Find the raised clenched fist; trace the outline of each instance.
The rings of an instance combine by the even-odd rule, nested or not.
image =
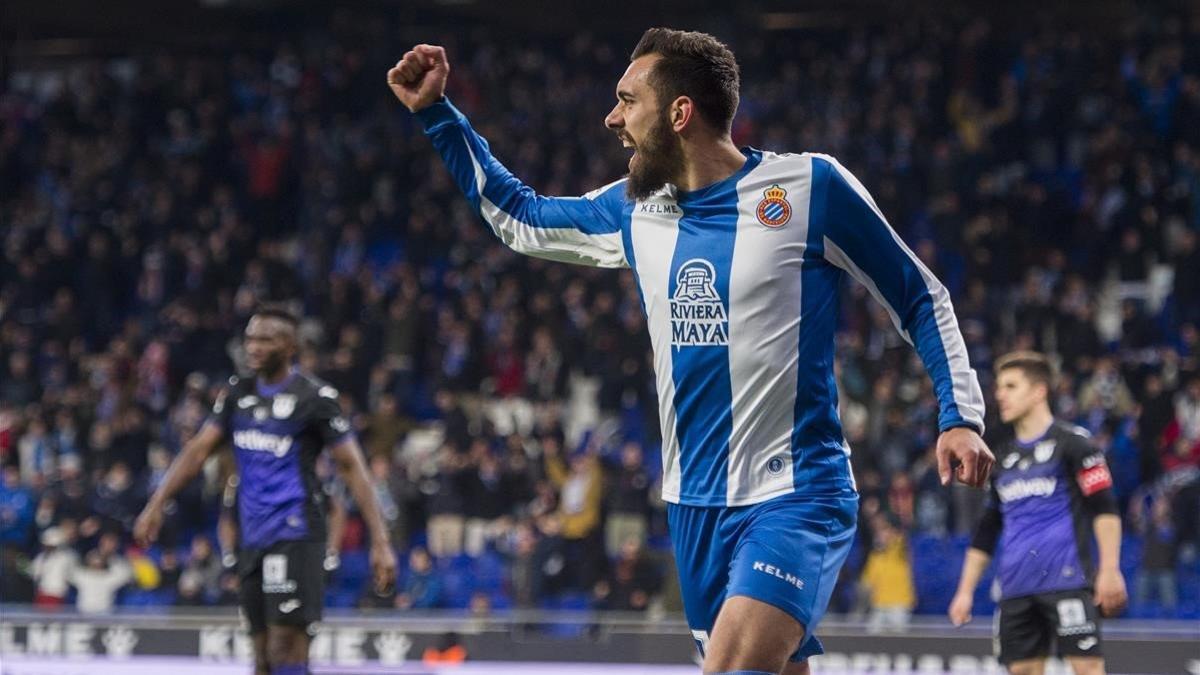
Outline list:
[[[436,102],[443,96],[449,71],[449,66],[444,49],[439,46],[420,44],[405,54],[388,73],[387,78],[388,84],[395,96],[412,112],[416,112]]]

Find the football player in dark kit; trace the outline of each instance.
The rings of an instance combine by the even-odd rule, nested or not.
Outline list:
[[[999,660],[1015,675],[1041,675],[1052,640],[1077,675],[1104,673],[1098,619],[1120,613],[1127,600],[1125,583],[1119,569],[1121,524],[1112,490],[1112,479],[1103,454],[1092,446],[1086,431],[1054,419],[1047,403],[1054,373],[1047,358],[1035,352],[1015,352],[1000,359],[996,366],[996,398],[1002,421],[1012,425],[1015,437],[996,447],[997,464],[988,506],[966,556],[958,588],[948,612],[953,623],[960,626],[970,620],[974,591],[997,546],[1001,547],[997,571],[1001,595],[998,620]],[[1093,566],[1090,537],[1095,533],[1100,563]]]
[[[135,524],[134,537],[144,544],[154,540],[162,524],[164,505],[200,472],[205,461],[226,440],[231,440],[240,478],[237,501],[240,541],[238,565],[241,588],[241,605],[250,626],[255,652],[255,675],[304,675],[308,672],[309,626],[320,619],[324,593],[325,497],[314,471],[314,463],[322,448],[328,448],[371,533],[370,559],[376,588],[382,594],[395,582],[396,563],[384,522],[368,477],[360,448],[348,422],[341,414],[335,389],[293,368],[297,349],[297,319],[284,310],[266,307],[252,316],[243,334],[248,366],[256,374],[250,379],[233,378],[215,402],[210,418],[184,448]]]

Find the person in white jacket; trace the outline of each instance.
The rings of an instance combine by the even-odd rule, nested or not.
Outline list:
[[[114,556],[107,561],[97,549],[87,553],[85,567],[76,568],[71,575],[71,583],[77,588],[77,607],[80,613],[94,614],[110,612],[114,605],[117,592],[132,579],[131,567],[122,556]]]
[[[78,554],[70,547],[66,533],[58,526],[48,528],[42,533],[41,542],[45,549],[35,557],[32,566],[32,576],[37,585],[34,603],[38,607],[55,608],[63,606],[70,589],[70,577],[79,564]]]

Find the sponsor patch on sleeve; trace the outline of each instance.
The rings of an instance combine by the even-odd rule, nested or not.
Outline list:
[[[1111,474],[1106,464],[1101,462],[1089,467],[1083,469],[1077,473],[1077,481],[1084,496],[1090,496],[1104,489],[1111,488],[1113,483]]]

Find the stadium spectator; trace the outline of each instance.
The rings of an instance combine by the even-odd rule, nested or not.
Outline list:
[[[466,477],[467,517],[465,525],[465,552],[472,557],[478,557],[498,537],[508,528],[510,521],[509,516],[514,507],[514,494],[498,459],[486,445],[477,445],[474,455],[475,469]]]
[[[526,359],[524,376],[526,396],[532,401],[545,403],[562,400],[567,394],[568,374],[567,363],[549,328],[542,326],[534,330],[528,355]]]
[[[908,543],[898,520],[893,517],[878,515],[871,521],[874,534],[874,544],[862,573],[862,582],[865,592],[869,594],[869,608],[868,630],[873,633],[884,632],[901,632],[906,631],[916,600],[911,559]]]
[[[413,488],[405,469],[398,469],[393,466],[389,455],[375,454],[370,457],[369,469],[375,494],[380,505],[381,513],[392,537],[392,541],[403,547],[408,540],[409,527],[407,512],[407,506],[413,495]]]
[[[1161,474],[1162,468],[1159,457],[1159,451],[1162,446],[1164,432],[1174,419],[1174,406],[1162,375],[1158,373],[1149,373],[1143,382],[1141,394],[1138,398],[1140,409],[1138,416],[1138,436],[1137,443],[1140,450],[1140,474],[1143,482],[1152,482]]]
[[[193,607],[204,606],[208,604],[207,598],[205,597],[203,584],[201,578],[195,573],[189,574],[180,574],[177,585],[176,605],[184,607]]]
[[[159,577],[159,581],[158,588],[173,591],[177,591],[182,573],[182,569],[177,552],[171,547],[166,547],[161,553],[158,567]]]
[[[29,354],[23,351],[13,351],[8,358],[8,366],[4,382],[0,384],[0,395],[5,401],[18,406],[24,406],[35,402],[41,398],[41,389],[35,378],[33,373]],[[32,260],[22,265],[23,278],[28,278],[32,273]]]
[[[634,536],[624,541],[606,576],[595,584],[593,591],[593,604],[596,608],[623,611],[645,611],[649,606],[651,600],[658,592],[662,585],[662,574],[655,564],[647,557],[640,540]]]
[[[19,469],[13,465],[6,465],[0,475],[0,525],[0,545],[13,545],[23,548],[28,542],[33,524],[36,504],[32,491],[22,484]]]
[[[448,665],[461,664],[467,660],[467,652],[459,635],[453,631],[440,636],[435,644],[426,647],[422,654],[422,664],[431,668],[437,668]]]
[[[462,550],[465,524],[466,502],[466,484],[470,471],[469,458],[448,444],[438,450],[435,473],[422,481],[421,487],[426,499],[426,510],[429,515],[427,529],[428,533],[429,553],[438,558],[457,556]]]
[[[138,512],[140,501],[145,496],[139,494],[132,474],[128,465],[119,461],[112,464],[105,474],[104,480],[97,485],[92,500],[92,511],[102,520],[105,527],[121,531],[129,531]]]
[[[215,604],[219,606],[230,607],[235,607],[239,605],[240,581],[237,572],[230,570],[226,570],[221,573],[218,586],[219,590],[218,594],[215,599]]]
[[[409,555],[409,564],[402,591],[395,597],[395,606],[400,609],[434,609],[442,606],[442,584],[434,569],[432,560],[428,552],[420,547],[414,547]]]
[[[1169,473],[1177,471],[1183,473],[1200,467],[1200,443],[1194,443],[1180,435],[1171,439],[1164,451],[1162,462],[1165,471]]]
[[[75,587],[77,594],[76,604],[79,612],[89,614],[106,613],[113,609],[118,591],[132,580],[132,573],[129,565],[121,555],[106,556],[98,547],[89,552],[85,558],[85,564],[73,569],[70,576],[70,583]]]
[[[1112,357],[1104,356],[1097,361],[1092,376],[1083,384],[1078,397],[1080,406],[1085,415],[1099,414],[1101,419],[1107,416],[1124,416],[1131,413],[1134,405],[1133,397]]]
[[[632,540],[640,544],[645,543],[648,530],[648,510],[651,479],[645,467],[641,445],[630,440],[621,447],[620,461],[610,486],[605,491],[607,502],[607,518],[605,526],[605,546],[608,556],[614,558],[621,553],[625,542]]]
[[[1146,607],[1152,595],[1156,594],[1159,605],[1169,617],[1175,610],[1177,603],[1177,589],[1176,568],[1178,557],[1178,539],[1169,499],[1162,494],[1152,500],[1147,514],[1144,499],[1131,502],[1129,516],[1138,532],[1143,536],[1143,547],[1141,565],[1137,577],[1134,596],[1136,605]]]
[[[26,432],[17,443],[17,450],[20,462],[22,481],[38,489],[44,487],[47,476],[55,472],[56,454],[52,446],[48,428],[42,416],[36,415],[31,419]]]
[[[606,563],[600,526],[603,491],[603,470],[595,450],[590,444],[570,457],[569,464],[563,459],[561,446],[555,441],[543,443],[544,463],[547,477],[559,492],[558,513],[562,536],[567,548],[568,562],[572,586],[579,589],[589,589],[598,579]]]
[[[569,463],[562,457],[563,451],[559,443],[549,436],[542,445],[547,476],[560,493],[559,510],[564,538],[576,541],[586,539],[596,531],[600,521],[601,502],[603,478],[599,460],[590,449],[578,452],[569,458]]]
[[[50,609],[63,607],[70,590],[70,582],[79,563],[79,557],[72,547],[67,535],[60,527],[49,527],[41,533],[41,543],[44,548],[33,561],[31,575],[36,584],[36,594],[34,600],[36,606]]]
[[[377,398],[375,405],[371,406],[371,411],[368,415],[363,435],[364,450],[369,457],[382,456],[386,458],[392,456],[399,446],[409,426],[398,408],[395,396],[390,393],[381,393]]]
[[[197,535],[192,540],[189,554],[187,560],[180,573],[180,587],[196,588],[205,602],[215,600],[220,592],[220,578],[223,568],[219,557],[214,548],[210,539],[204,535]]]
[[[48,491],[52,496],[54,507],[54,520],[60,522],[66,518],[76,522],[81,522],[91,515],[91,507],[88,497],[88,478],[84,475],[82,459],[77,455],[65,455],[60,458],[56,479],[49,484]]]
[[[35,584],[28,574],[29,562],[20,549],[10,546],[0,546],[0,598],[6,603],[32,603],[35,598]]]
[[[1175,398],[1175,418],[1179,428],[1179,439],[1188,444],[1200,444],[1200,375],[1191,378],[1185,388]]]
[[[517,608],[530,608],[534,606],[539,590],[541,575],[538,552],[540,547],[537,533],[531,524],[523,523],[514,528],[507,540],[500,542],[499,551],[507,558],[509,573],[509,584],[512,600]]]
[[[557,596],[572,584],[572,575],[569,569],[568,547],[562,532],[562,521],[555,512],[540,517],[537,521],[537,530],[536,545],[529,558],[527,566],[517,566],[514,571],[528,574],[530,585],[528,599],[529,603],[536,603]],[[514,584],[519,580],[514,577]]]

